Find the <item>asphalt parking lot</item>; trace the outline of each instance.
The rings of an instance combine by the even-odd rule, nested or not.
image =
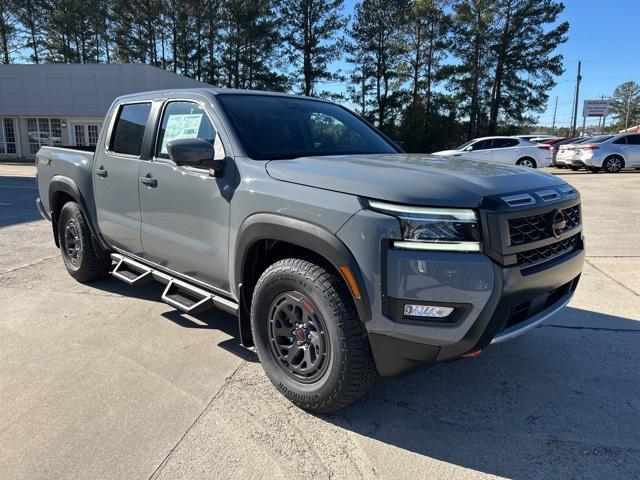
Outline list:
[[[32,166],[0,165],[0,392],[0,479],[54,479],[357,478],[640,478],[640,273],[640,171],[618,174],[561,173],[582,193],[588,258],[577,294],[568,308],[526,336],[489,349],[476,359],[444,364],[398,379],[384,379],[359,403],[331,416],[312,416],[292,406],[271,387],[252,352],[237,346],[235,319],[216,311],[192,317],[181,315],[160,301],[160,285],[127,287],[113,278],[83,286],[68,276],[52,240],[49,223],[41,220],[33,203],[37,195]]]

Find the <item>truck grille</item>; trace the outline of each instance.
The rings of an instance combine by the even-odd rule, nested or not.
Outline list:
[[[509,232],[511,245],[520,245],[548,238],[552,236],[547,220],[548,213],[543,214],[511,219],[509,221]],[[574,228],[580,224],[580,209],[578,204],[561,210],[564,215],[566,222],[566,226],[562,232],[565,232]]]
[[[577,234],[561,241],[545,246],[517,253],[517,264],[521,266],[528,266],[540,263],[574,251],[578,243],[581,234]]]

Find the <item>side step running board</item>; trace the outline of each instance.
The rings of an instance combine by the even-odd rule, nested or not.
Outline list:
[[[162,296],[162,300],[166,303],[186,313],[191,314],[197,313],[212,308],[214,305],[213,300],[214,296],[210,293],[175,279],[171,279],[167,285]]]
[[[139,285],[152,280],[152,269],[148,268],[148,267],[137,262],[133,262],[123,257],[121,257],[116,266],[112,271],[112,275],[130,285]]]
[[[174,277],[166,273],[119,254],[111,254],[111,259],[117,262],[116,266],[112,272],[113,276],[131,285],[140,285],[153,279],[167,285],[161,298],[164,302],[185,313],[193,314],[216,307],[234,315],[238,315],[238,304],[233,301]]]

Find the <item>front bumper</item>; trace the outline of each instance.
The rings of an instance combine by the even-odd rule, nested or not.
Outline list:
[[[468,317],[471,321],[465,334],[458,341],[447,344],[428,344],[399,337],[403,329],[402,323],[394,332],[368,332],[379,373],[384,376],[390,376],[402,374],[421,364],[454,359],[473,351],[480,350],[492,344],[503,342],[516,337],[532,329],[557,312],[569,302],[578,284],[584,260],[584,250],[581,249],[551,262],[542,270],[538,270],[533,273],[523,274],[519,267],[505,268],[492,261],[493,278],[492,293],[477,317]],[[405,299],[409,304],[413,299]],[[444,330],[450,327],[442,326]]]
[[[400,238],[399,224],[394,218],[367,210],[359,212],[337,233],[354,255],[362,272],[371,307],[372,316],[365,325],[379,373],[384,376],[399,375],[421,364],[454,359],[496,343],[510,339],[531,329],[562,308],[570,299],[578,284],[584,260],[584,250],[581,227],[564,232],[558,241],[576,239],[571,248],[545,260],[529,262],[528,252],[531,248],[544,250],[546,244],[557,241],[553,238],[518,246],[510,246],[502,233],[505,229],[504,223],[514,216],[533,215],[557,208],[569,209],[579,203],[579,198],[563,199],[556,202],[537,202],[535,207],[518,208],[504,207],[500,210],[483,210],[482,219],[485,240],[484,253],[439,252],[394,249],[390,240],[382,240],[379,249],[371,248],[372,240]],[[454,313],[445,320],[406,318],[403,314],[405,304],[441,305],[455,308]]]

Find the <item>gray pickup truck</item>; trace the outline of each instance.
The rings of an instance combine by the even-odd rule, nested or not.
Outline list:
[[[342,106],[322,100],[261,92],[203,89],[148,92],[118,98],[109,110],[94,153],[62,147],[43,147],[36,156],[40,214],[52,222],[53,234],[69,274],[83,283],[111,274],[132,285],[154,280],[167,284],[161,300],[190,315],[215,307],[238,316],[240,343],[255,347],[266,374],[277,389],[295,404],[313,412],[329,412],[350,404],[362,395],[378,375],[399,375],[418,365],[472,356],[491,344],[505,341],[530,329],[563,307],[573,295],[580,277],[584,254],[579,192],[559,178],[522,167],[500,165],[465,159],[406,154],[382,133]]]

